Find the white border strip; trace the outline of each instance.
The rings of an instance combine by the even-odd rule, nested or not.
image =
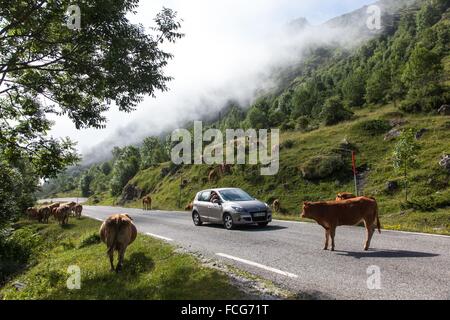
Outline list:
[[[298,275],[297,275],[287,272],[274,268],[267,266],[251,261],[232,256],[227,254],[221,253],[216,253],[216,255],[233,260],[246,264],[262,269],[276,273],[282,275],[292,278],[298,278]]]
[[[146,232],[148,233],[145,233],[146,235],[157,238],[162,240],[169,241],[169,242],[174,240],[170,238],[169,238],[154,234],[150,233]]]

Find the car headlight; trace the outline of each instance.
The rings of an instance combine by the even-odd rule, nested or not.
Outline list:
[[[245,209],[241,207],[233,206],[232,205],[232,209],[237,212],[242,213],[240,212],[245,212]]]

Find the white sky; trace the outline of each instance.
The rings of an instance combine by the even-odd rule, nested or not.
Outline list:
[[[210,105],[214,113],[228,95],[232,95],[242,99],[249,98],[249,94],[255,87],[255,77],[272,59],[284,59],[284,52],[274,51],[273,48],[282,29],[291,21],[300,17],[306,17],[312,25],[317,25],[331,18],[356,9],[375,1],[372,0],[194,0],[142,0],[137,15],[129,18],[136,23],[141,23],[146,27],[152,27],[154,15],[164,6],[177,11],[179,17],[183,19],[182,30],[187,36],[168,48],[175,56],[166,69],[166,74],[173,76],[175,80],[169,83],[170,92],[158,93],[156,99],[146,98],[139,106],[137,110],[129,114],[120,112],[114,107],[106,114],[108,121],[106,130],[76,130],[71,121],[65,118],[58,118],[51,132],[51,136],[60,137],[69,136],[73,140],[78,142],[78,150],[84,154],[106,139],[111,140],[109,146],[135,143],[134,139],[140,140],[142,135],[157,133],[160,128],[186,118],[195,119],[195,111],[204,97],[217,102]],[[135,131],[129,137],[130,127]]]

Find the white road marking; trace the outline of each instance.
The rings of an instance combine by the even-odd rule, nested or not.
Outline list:
[[[233,260],[246,264],[262,269],[276,273],[282,275],[292,278],[298,278],[298,275],[297,275],[287,272],[274,268],[260,264],[255,262],[240,258],[232,256],[227,254],[221,253],[216,253],[216,255]]]
[[[298,221],[288,220],[284,220],[274,219],[271,221],[282,222],[297,224],[310,224],[307,222]]]
[[[385,231],[388,232],[393,232],[407,234],[423,236],[441,237],[444,238],[450,238],[450,236],[446,235],[437,234],[427,233],[413,232],[407,231],[393,230],[385,229],[381,229],[382,233]]]
[[[160,239],[167,241],[173,241],[173,239],[158,235],[150,233],[146,233],[146,235]]]

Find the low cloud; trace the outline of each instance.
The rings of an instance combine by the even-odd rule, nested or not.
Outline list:
[[[272,77],[273,71],[288,67],[301,61],[303,50],[313,44],[318,45],[338,44],[346,47],[354,45],[356,40],[361,40],[367,17],[363,8],[360,12],[360,18],[346,26],[344,21],[322,24],[324,20],[349,10],[358,8],[371,1],[302,1],[296,4],[287,0],[265,0],[244,2],[235,0],[221,1],[197,0],[192,1],[174,0],[170,1],[143,1],[137,15],[129,18],[134,22],[140,23],[149,28],[154,15],[164,6],[175,9],[183,20],[182,30],[187,36],[174,44],[166,48],[176,55],[167,68],[166,73],[174,77],[174,81],[169,83],[170,91],[157,94],[156,98],[145,98],[136,111],[130,114],[124,114],[112,109],[107,115],[109,122],[106,130],[86,130],[74,132],[68,119],[59,120],[53,132],[61,136],[68,135],[79,141],[79,149],[83,153],[85,164],[102,160],[109,156],[112,147],[139,143],[145,136],[161,134],[182,125],[188,121],[199,120],[206,116],[216,114],[230,100],[238,101],[242,106],[248,105],[255,97],[256,93],[276,85]],[[309,21],[299,18],[303,15],[307,16]],[[357,32],[359,36],[352,34],[350,30]],[[364,37],[371,34],[364,32]]]

